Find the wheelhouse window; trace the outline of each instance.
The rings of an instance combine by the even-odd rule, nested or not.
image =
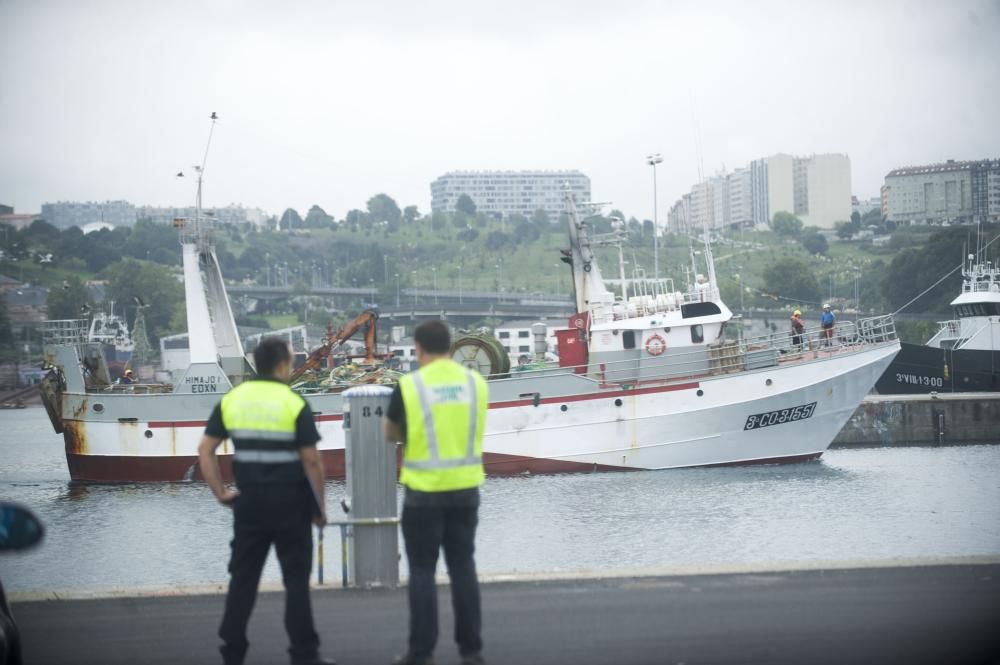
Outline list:
[[[690,327],[691,335],[691,339],[692,343],[702,343],[704,340],[704,333],[702,325],[698,324]]]
[[[623,345],[624,349],[633,349],[636,347],[635,338],[635,332],[631,330],[623,331],[622,336]]]
[[[957,315],[961,318],[976,316],[995,316],[1000,315],[1000,303],[973,303],[971,304],[958,305],[955,307]]]
[[[721,310],[716,303],[708,302],[701,302],[699,303],[690,303],[681,305],[682,318],[691,318],[705,316],[716,315],[721,314]]]

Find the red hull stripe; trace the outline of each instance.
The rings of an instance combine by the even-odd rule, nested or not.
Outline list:
[[[151,428],[204,427],[207,425],[207,421],[150,421],[147,426]],[[314,416],[317,422],[339,421],[343,420],[343,414],[322,414]]]
[[[207,421],[150,421],[147,427],[151,429],[156,428],[167,428],[190,427],[204,427],[207,425]]]
[[[695,389],[701,387],[697,381],[689,383],[603,392],[541,398],[538,404],[556,404],[603,399]],[[205,427],[208,421],[152,421],[148,423],[148,428],[190,427]],[[494,402],[489,405],[489,409],[499,409],[533,405],[534,401],[530,398],[500,402]],[[315,415],[316,421],[321,422],[339,421],[343,420],[343,414]]]
[[[82,455],[67,452],[67,460],[71,478],[75,481],[100,482],[154,482],[201,481],[202,477],[198,468],[198,460],[196,456],[159,457]],[[640,470],[633,468],[493,453],[484,453],[484,465],[489,476],[506,476],[526,474],[549,474]],[[328,479],[343,479],[346,473],[344,449],[321,451]],[[803,462],[818,459],[822,452],[803,455],[734,462],[707,466],[733,466]],[[230,455],[221,455],[220,464],[225,480],[232,480]]]

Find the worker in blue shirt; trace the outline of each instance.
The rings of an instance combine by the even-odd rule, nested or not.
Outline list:
[[[821,323],[823,344],[830,346],[832,346],[835,321],[835,317],[829,304],[824,304],[821,316]]]

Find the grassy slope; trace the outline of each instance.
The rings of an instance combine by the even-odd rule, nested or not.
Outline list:
[[[498,273],[504,292],[568,294],[571,287],[568,267],[560,261],[559,249],[568,246],[564,230],[554,230],[533,243],[489,251],[485,245],[486,234],[501,227],[494,225],[480,230],[480,237],[471,243],[456,240],[454,227],[432,232],[428,222],[420,221],[386,237],[380,232],[312,230],[307,242],[321,244],[349,239],[365,244],[373,243],[390,256],[389,292],[395,288],[394,273],[399,273],[402,287],[433,288],[435,267],[439,289],[458,289],[460,272],[464,290],[492,291],[496,289]],[[727,237],[713,246],[719,280],[733,308],[738,306],[739,282],[736,275],[741,275],[743,284],[755,291],[764,286],[763,273],[768,264],[785,257],[799,258],[813,264],[824,295],[829,291],[829,275],[834,275],[834,294],[846,297],[853,295],[853,277],[879,259],[889,263],[897,251],[888,247],[875,249],[853,242],[841,242],[831,235],[827,257],[812,257],[796,241],[789,241],[770,232],[744,232]],[[686,283],[684,269],[691,265],[687,237],[667,236],[660,240],[660,274],[673,278],[678,289]],[[2,262],[0,273],[41,285],[54,286],[73,274],[85,280],[93,278],[93,273],[37,265]],[[650,276],[653,272],[653,252],[650,242],[647,246],[625,248],[628,272],[635,264],[643,267]],[[614,278],[618,275],[617,251],[603,247],[597,253],[606,278]],[[897,233],[909,246],[925,242],[930,229],[901,229]],[[434,246],[433,260],[421,260],[413,256],[415,246]],[[226,248],[238,256],[247,248],[247,241],[225,239]],[[280,316],[269,323],[276,328],[295,323],[294,316]],[[695,242],[699,273],[704,271],[699,244]],[[755,303],[755,295],[744,292],[747,307]],[[769,304],[757,298],[756,304]]]

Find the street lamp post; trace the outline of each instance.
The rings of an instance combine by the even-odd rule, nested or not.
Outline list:
[[[736,267],[741,271],[736,276],[738,280],[739,284],[740,294],[740,310],[742,314],[744,310],[744,290],[742,282],[742,272],[743,268],[741,265]]]
[[[438,299],[438,288],[436,274],[436,267],[431,267],[433,283],[435,304],[438,304],[439,300]]]
[[[647,156],[647,163],[652,167],[653,177],[654,231],[654,278],[658,284],[659,279],[658,258],[658,237],[659,233],[658,220],[657,186],[656,177],[656,165],[662,163],[663,159],[659,152]]]
[[[415,308],[417,301],[417,292],[416,285],[417,281],[416,278],[417,270],[411,270],[411,276],[412,274],[411,283],[413,291],[413,304]]]
[[[501,289],[502,275],[502,257],[496,265],[497,274],[496,281],[497,300],[500,301],[501,299],[502,287]]]
[[[400,289],[399,274],[394,272],[394,277],[396,281],[396,307],[398,308],[400,305]]]
[[[458,281],[459,299],[461,305],[463,302],[463,289],[462,272],[464,264],[460,263],[458,267]]]

